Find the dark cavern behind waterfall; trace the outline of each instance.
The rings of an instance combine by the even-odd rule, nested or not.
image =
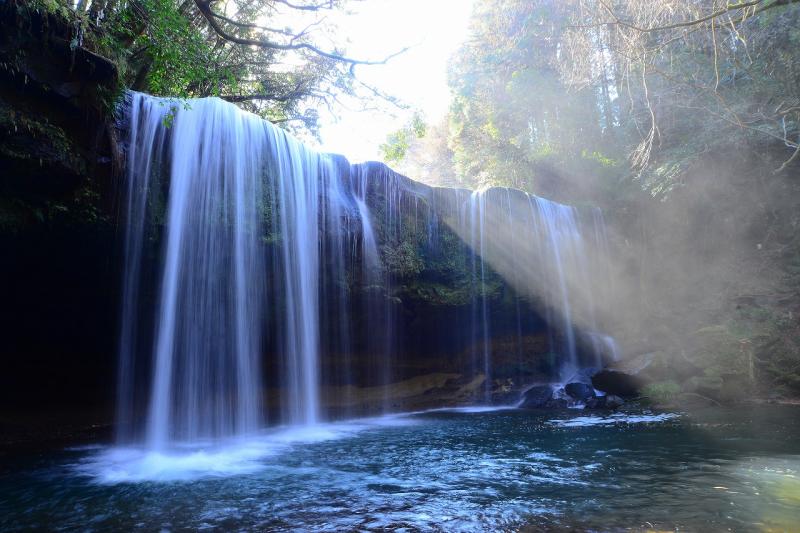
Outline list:
[[[0,523],[3,529],[191,529],[382,531],[793,531],[800,520],[800,412],[798,189],[800,126],[798,1],[769,0],[735,3],[716,0],[604,1],[445,0],[433,6],[421,0],[309,1],[15,0],[0,5],[0,226],[3,350],[0,396]]]

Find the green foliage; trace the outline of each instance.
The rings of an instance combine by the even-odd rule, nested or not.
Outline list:
[[[466,187],[510,186],[562,199],[571,195],[585,199],[588,195],[577,181],[596,176],[591,188],[606,190],[627,172],[621,147],[613,142],[613,126],[608,125],[607,101],[601,102],[593,88],[571,90],[559,75],[560,38],[571,7],[541,0],[480,0],[476,4],[472,22],[472,35],[452,59],[449,70],[449,83],[453,96],[447,123],[447,143],[442,143],[436,138],[418,140],[409,126],[393,133],[381,148],[386,161],[417,170],[429,162],[448,161],[455,179],[439,180],[433,175],[428,179]],[[439,174],[450,175],[447,170],[438,168]]]
[[[383,160],[388,163],[396,163],[400,161],[406,156],[411,140],[411,133],[406,129],[401,129],[388,135],[386,143],[380,145],[379,149],[382,155]]]
[[[47,13],[66,19],[74,19],[73,12],[66,3],[58,0],[30,0],[28,7],[36,11]]]
[[[208,67],[214,63],[213,46],[189,20],[181,13],[179,5],[171,0],[140,0],[142,7],[148,14],[148,31],[141,36],[138,44],[148,49],[152,61],[147,82],[149,93],[181,97],[191,96],[193,87],[208,86],[210,95],[220,94],[223,89],[232,90],[236,89],[236,79],[232,70],[222,64],[214,70]]]
[[[449,83],[453,96],[449,116],[448,146],[437,149],[450,151],[457,182],[466,187],[511,186],[572,203],[580,202],[609,203],[642,189],[658,200],[667,200],[683,183],[698,161],[733,144],[772,143],[775,149],[795,147],[800,134],[800,70],[796,43],[800,42],[800,5],[771,8],[743,21],[693,28],[689,36],[677,29],[642,35],[629,28],[608,24],[610,8],[616,11],[622,20],[643,20],[642,27],[672,16],[678,21],[695,18],[696,2],[675,2],[670,12],[658,11],[658,3],[624,0],[607,7],[595,2],[554,2],[550,0],[477,0],[472,18],[470,37],[450,61]],[[385,150],[386,160],[396,163],[420,156],[408,147],[414,143],[406,128],[392,137]],[[420,165],[411,161],[404,166],[417,169]]]
[[[422,270],[424,265],[413,242],[403,241],[396,245],[387,245],[382,247],[381,254],[383,265],[393,274],[400,277],[410,277],[418,275]]]
[[[403,160],[407,154],[412,142],[416,139],[421,139],[425,137],[427,130],[427,126],[419,113],[415,113],[409,123],[402,128],[388,135],[386,142],[380,145],[379,149],[382,155],[383,160],[388,163],[397,163]]]
[[[0,130],[4,133],[6,140],[0,147],[0,154],[11,159],[24,160],[46,157],[53,160],[66,167],[74,170],[80,174],[85,172],[84,162],[77,154],[77,150],[62,128],[51,123],[45,118],[33,117],[5,105],[0,105]],[[18,134],[26,136],[39,141],[50,147],[47,153],[31,153],[27,144],[18,145],[14,140]]]
[[[415,300],[427,302],[437,305],[460,306],[469,304],[472,300],[470,290],[468,286],[454,286],[448,283],[442,283],[434,281],[426,281],[418,279],[414,279],[407,285],[402,287],[403,292],[412,296]]]
[[[673,381],[663,381],[647,384],[642,390],[642,395],[655,403],[662,404],[668,404],[673,402],[677,399],[681,392],[681,386]]]
[[[70,41],[73,49],[80,47],[106,57],[115,63],[123,87],[162,96],[177,98],[218,96],[237,102],[242,107],[295,131],[316,133],[319,108],[345,96],[361,96],[346,63],[305,50],[281,50],[281,45],[314,44],[312,35],[331,31],[322,24],[325,10],[340,8],[340,2],[335,1],[317,10],[302,11],[306,13],[318,13],[318,20],[304,31],[296,33],[277,24],[271,29],[269,19],[280,15],[281,11],[296,12],[294,4],[278,7],[271,2],[253,2],[234,0],[225,4],[208,3],[222,27],[225,37],[212,28],[195,2],[179,0],[137,0],[126,2],[111,0],[84,0],[76,6],[58,0],[32,0],[26,7],[66,19],[73,28]],[[242,38],[269,43],[264,46],[249,46],[235,41]],[[115,102],[118,95],[105,95],[104,100]]]

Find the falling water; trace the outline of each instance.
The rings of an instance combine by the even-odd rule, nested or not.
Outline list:
[[[256,148],[264,140],[265,124],[250,119],[233,108],[208,100],[194,102],[192,113],[162,101],[134,94],[131,103],[131,133],[129,159],[128,236],[125,243],[128,266],[124,288],[123,341],[131,344],[123,351],[123,361],[130,363],[131,356],[124,352],[134,345],[132,327],[136,324],[135,305],[138,265],[143,245],[143,216],[150,184],[166,177],[169,181],[166,228],[159,296],[156,306],[156,325],[153,335],[153,375],[146,426],[146,441],[152,449],[164,448],[171,441],[226,436],[254,431],[260,422],[258,353],[262,335],[259,320],[263,303],[262,277],[255,274],[265,269],[257,248],[260,236],[259,205],[263,159]],[[120,373],[121,408],[131,408],[131,372],[123,363]],[[168,134],[164,130],[166,121],[172,122]]]
[[[393,409],[387,386],[399,379],[407,342],[419,348],[424,341],[404,337],[408,313],[402,307],[403,268],[417,268],[420,255],[463,263],[470,280],[471,374],[485,376],[478,400],[491,403],[497,374],[492,335],[500,334],[505,319],[496,313],[499,299],[509,295],[514,309],[517,365],[522,363],[522,325],[535,307],[551,323],[552,352],[557,352],[561,379],[588,363],[580,349],[586,338],[593,339],[595,354],[616,352],[616,343],[599,328],[594,316],[593,278],[587,266],[587,235],[593,235],[594,249],[606,246],[602,216],[595,211],[586,228],[577,209],[509,189],[474,191],[426,188],[375,164],[351,165],[341,158],[311,151],[269,123],[216,98],[181,102],[131,93],[128,106],[123,297],[119,376],[118,437],[121,442],[144,442],[152,449],[164,449],[177,442],[225,438],[254,432],[276,413],[278,422],[307,425],[322,421],[325,387],[384,386],[382,410]],[[460,237],[463,253],[445,248],[445,230]]]
[[[357,206],[361,217],[362,241],[362,268],[364,272],[366,325],[369,332],[367,345],[369,373],[368,381],[384,387],[380,411],[387,412],[391,409],[387,386],[393,381],[393,367],[401,342],[399,319],[396,312],[396,300],[393,293],[395,281],[388,265],[384,265],[378,246],[378,240],[384,244],[384,249],[395,249],[401,242],[405,225],[402,209],[403,193],[395,174],[369,164],[351,165],[351,174]],[[379,212],[370,212],[367,203],[369,194],[382,198]],[[380,235],[376,231],[375,226],[381,227]]]
[[[363,266],[364,274],[368,284],[375,282],[381,268],[380,260],[377,241],[370,214],[366,202],[368,173],[366,167],[359,165],[354,165],[352,168],[353,184],[355,192],[355,201],[363,227],[360,252],[363,259]]]
[[[158,171],[154,166],[161,154],[165,138],[164,131],[150,125],[155,121],[162,120],[163,110],[135,94],[130,104],[129,135],[131,139],[129,143],[125,198],[126,232],[124,244],[124,258],[126,267],[122,284],[122,320],[119,341],[118,394],[117,409],[117,439],[123,442],[130,441],[134,436],[133,418],[136,398],[134,392],[140,338],[138,312],[141,280],[144,260],[148,198],[151,174]]]
[[[472,329],[476,346],[473,357],[482,364],[487,380],[491,378],[491,361],[490,324],[486,291],[487,275],[489,268],[499,273],[517,292],[541,300],[541,307],[559,340],[551,333],[552,350],[559,353],[559,380],[567,380],[585,365],[600,366],[602,354],[616,354],[616,345],[611,337],[600,333],[595,316],[596,284],[605,280],[591,274],[588,263],[587,238],[596,240],[592,249],[601,255],[607,245],[602,215],[593,210],[591,220],[583,221],[577,208],[531,195],[505,188],[494,188],[473,192],[465,203],[456,229],[472,250],[472,271],[478,290],[473,300]],[[590,360],[582,359],[577,325],[580,321],[589,345]],[[518,322],[521,318],[518,298],[515,303]]]
[[[193,100],[185,104],[134,93],[130,95],[125,254],[127,266],[123,285],[123,311],[119,381],[119,421],[135,419],[136,406],[147,402],[145,440],[152,449],[163,448],[173,441],[224,437],[252,432],[264,422],[260,360],[265,331],[262,327],[266,314],[275,313],[279,331],[268,332],[279,339],[284,358],[282,372],[284,421],[296,424],[311,424],[320,420],[320,321],[319,317],[320,213],[324,206],[334,220],[348,198],[332,158],[312,152],[270,124],[217,99]],[[156,211],[160,193],[165,199],[164,239],[152,335],[137,329],[142,256],[145,252],[148,211]],[[140,358],[152,360],[150,385],[143,387],[133,366]],[[281,245],[269,256],[262,245],[269,227],[281,235]],[[273,281],[276,299],[267,298],[267,280]],[[152,351],[148,354],[140,339],[151,339]],[[126,431],[120,438],[130,440],[134,431]]]
[[[469,244],[471,253],[472,277],[474,284],[472,306],[473,368],[482,370],[485,379],[484,384],[484,400],[489,402],[491,391],[491,355],[489,331],[489,320],[487,302],[486,267],[484,259],[486,255],[485,248],[486,195],[480,191],[473,191],[465,207],[468,211],[469,231]]]

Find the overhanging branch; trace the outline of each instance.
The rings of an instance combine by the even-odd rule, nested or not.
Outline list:
[[[212,11],[211,4],[217,0],[194,0],[197,7],[215,33],[221,38],[227,41],[245,46],[254,46],[269,49],[289,51],[290,50],[306,50],[323,57],[339,62],[351,65],[351,70],[356,65],[380,65],[385,64],[393,58],[407,51],[407,47],[380,60],[364,60],[347,57],[338,53],[325,51],[309,43],[298,43],[294,41],[297,37],[288,43],[281,43],[263,39],[255,39],[240,37],[229,32],[220,24],[220,20],[231,21],[227,18]]]
[[[707,23],[717,18],[726,14],[750,8],[754,8],[750,16],[777,7],[799,2],[800,0],[774,0],[770,2],[769,0],[752,0],[734,4],[729,4],[722,8],[703,17],[687,21],[679,22],[662,26],[657,26],[645,28],[623,20],[609,7],[605,1],[601,0],[600,3],[603,9],[615,20],[599,24],[602,25],[615,25],[625,27],[641,33],[651,33],[695,26]]]

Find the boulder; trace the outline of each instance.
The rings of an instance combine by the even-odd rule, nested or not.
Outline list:
[[[625,402],[621,397],[614,395],[607,395],[605,396],[597,396],[589,398],[585,401],[585,409],[616,409],[622,406]]]
[[[526,408],[545,408],[550,406],[547,404],[553,400],[553,388],[549,385],[534,385],[523,393],[522,401],[519,407]]]
[[[545,402],[544,407],[550,409],[564,409],[568,408],[569,404],[568,400],[564,398],[553,398]]]
[[[634,397],[639,395],[639,390],[648,382],[653,380],[655,375],[659,374],[667,359],[665,352],[652,352],[639,355],[616,363],[592,376],[591,382],[595,389],[621,397]]]
[[[605,396],[595,396],[597,397],[588,398],[585,402],[585,409],[602,409],[605,405]]]
[[[700,368],[687,358],[686,354],[682,352],[674,352],[657,351],[637,355],[615,363],[603,370],[592,376],[592,383],[597,390],[625,398],[636,397],[647,384],[673,381],[680,383],[702,372]]]
[[[614,395],[606,395],[605,397],[604,408],[609,409],[617,409],[623,406],[625,402],[621,397]]]
[[[635,374],[630,374],[624,371],[610,368],[599,372],[592,377],[592,385],[597,389],[606,393],[622,397],[633,397],[638,396],[639,390],[644,384],[643,380]]]
[[[573,382],[574,383],[569,383],[564,386],[564,390],[568,396],[577,401],[584,401],[595,396],[595,391],[593,387],[587,383]]]

